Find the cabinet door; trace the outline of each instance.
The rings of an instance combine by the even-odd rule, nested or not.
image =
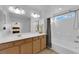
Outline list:
[[[45,48],[46,48],[46,36],[41,36],[39,37],[41,46],[41,50]]]
[[[22,44],[21,47],[21,53],[24,54],[32,54],[32,39],[26,39],[25,42],[27,43]]]
[[[12,47],[13,45],[13,43],[11,42],[6,43],[0,44],[0,50],[2,50],[6,48]]]
[[[18,54],[19,52],[19,47],[15,46],[15,47],[6,48],[6,49],[0,51],[0,54]]]
[[[40,39],[39,41],[38,37],[34,38],[33,39],[33,53],[36,53],[40,51]]]

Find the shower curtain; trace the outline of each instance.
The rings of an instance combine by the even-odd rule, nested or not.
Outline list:
[[[51,23],[50,25],[51,21],[50,18],[47,18],[47,34],[46,39],[47,37],[46,44],[47,48],[51,48],[52,47],[51,38]]]

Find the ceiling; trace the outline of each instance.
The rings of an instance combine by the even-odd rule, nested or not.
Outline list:
[[[1,5],[0,7],[6,10],[8,10],[8,7],[11,6],[16,6],[16,7],[24,9],[26,11],[26,15],[29,17],[32,12],[35,11],[38,13],[39,11],[39,13],[42,17],[43,18],[51,17],[55,14],[66,10],[77,9],[79,8],[79,6],[77,5]]]

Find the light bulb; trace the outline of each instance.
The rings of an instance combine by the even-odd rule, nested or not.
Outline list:
[[[39,14],[31,13],[31,16],[35,18],[37,18],[41,16]]]
[[[16,10],[15,8],[15,13],[17,14],[21,14],[21,11],[17,8]]]
[[[21,14],[25,14],[25,11],[23,10],[21,10]]]
[[[60,10],[62,10],[62,8],[57,9]]]
[[[14,12],[15,11],[14,7],[10,6],[9,9],[9,11]]]

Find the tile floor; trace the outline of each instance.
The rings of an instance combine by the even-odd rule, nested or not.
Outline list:
[[[37,54],[58,54],[56,52],[50,49],[45,49],[40,52]]]

